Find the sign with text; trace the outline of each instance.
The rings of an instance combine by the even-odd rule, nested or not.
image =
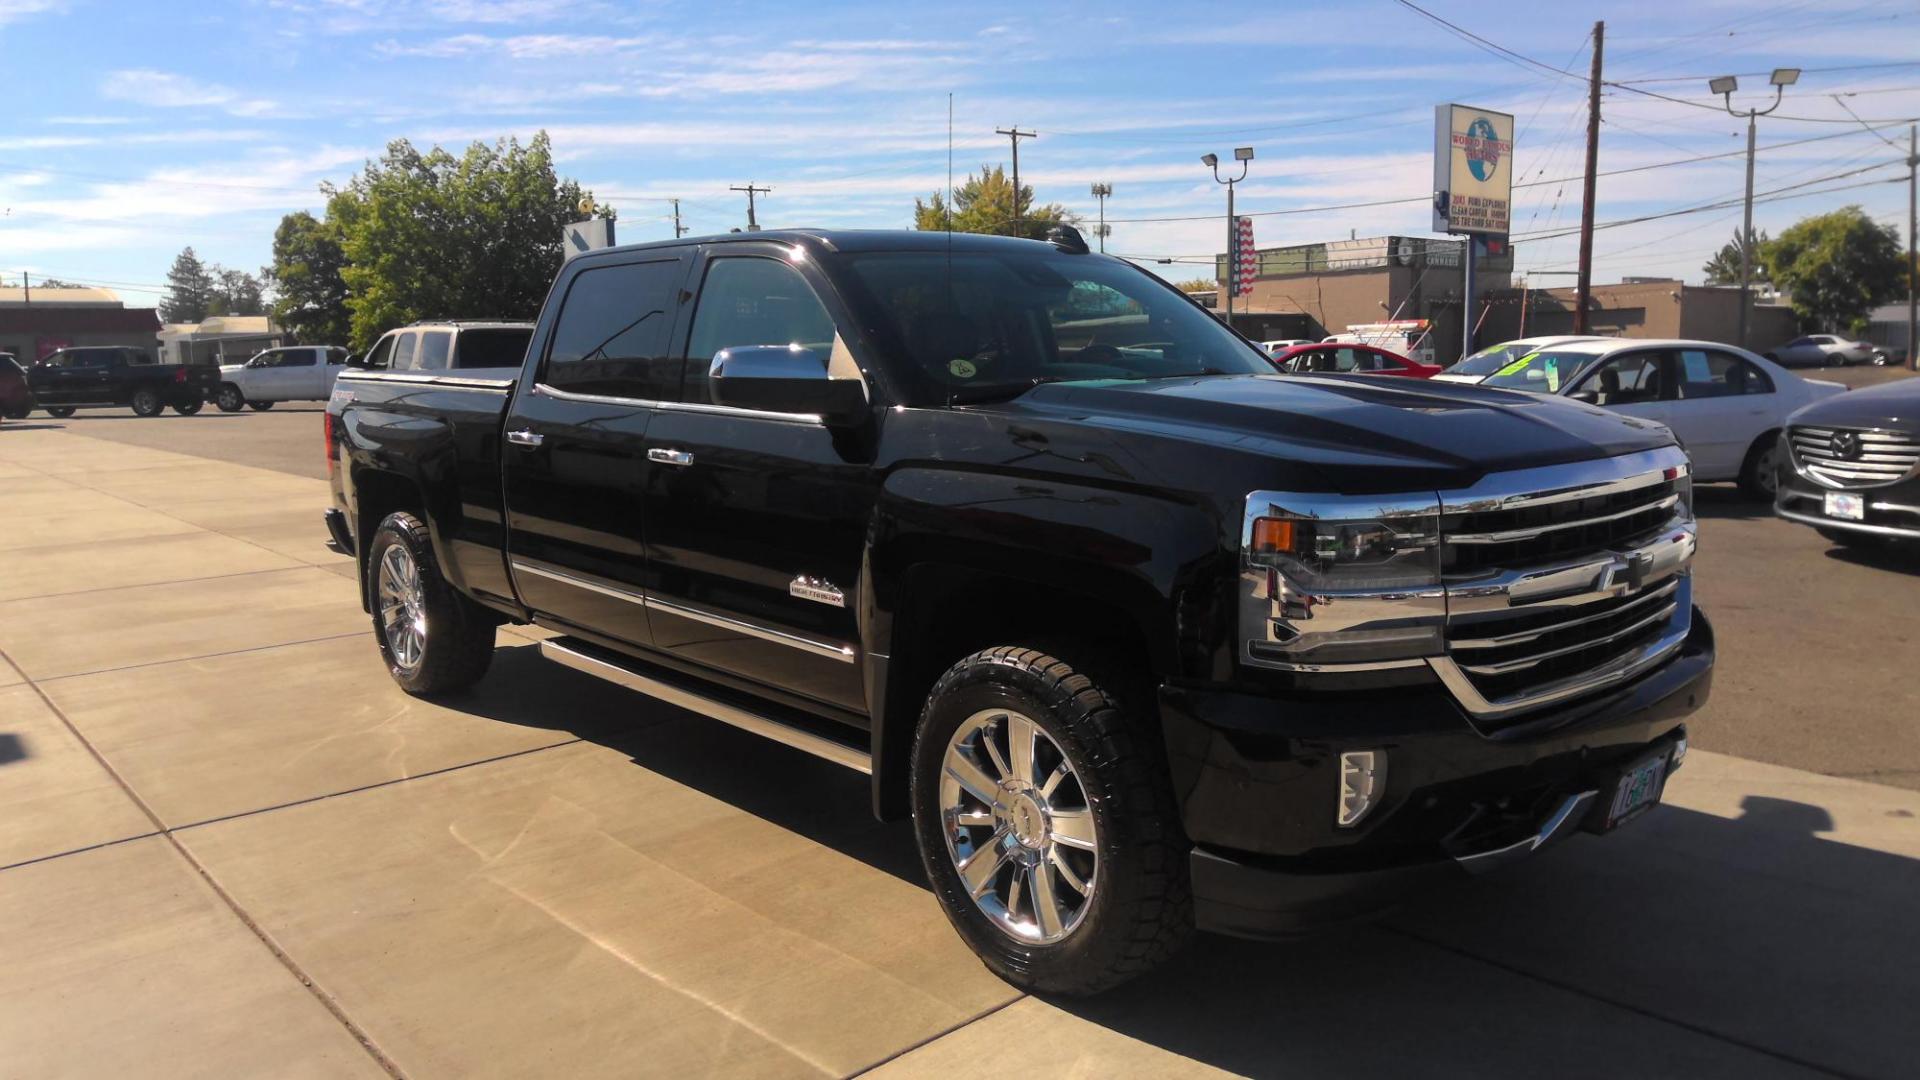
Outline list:
[[[1436,106],[1433,230],[1453,234],[1507,234],[1510,226],[1514,116],[1455,103]]]

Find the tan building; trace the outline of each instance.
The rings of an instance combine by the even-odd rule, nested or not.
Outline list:
[[[1731,286],[1694,286],[1674,279],[1642,280],[1591,287],[1588,332],[1599,335],[1635,338],[1683,338],[1737,344],[1739,288]],[[1541,290],[1510,289],[1486,296],[1486,311],[1476,341],[1485,344],[1521,337],[1572,333],[1576,289],[1564,287]],[[1770,303],[1755,303],[1749,321],[1749,348],[1761,353],[1800,334],[1798,321],[1790,307]]]
[[[162,362],[216,364],[243,362],[261,351],[284,344],[284,334],[268,316],[212,316],[198,323],[165,324],[158,335]]]

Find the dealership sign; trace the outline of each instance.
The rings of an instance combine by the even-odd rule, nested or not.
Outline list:
[[[1514,118],[1507,114],[1454,104],[1436,106],[1433,230],[1455,234],[1507,234],[1510,226]]]

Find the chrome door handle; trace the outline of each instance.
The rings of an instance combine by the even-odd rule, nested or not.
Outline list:
[[[506,440],[513,445],[529,448],[535,448],[541,446],[544,442],[544,436],[530,430],[522,429],[506,433]]]
[[[692,465],[695,456],[690,452],[675,449],[657,448],[648,449],[647,456],[650,461],[657,463],[682,467]]]

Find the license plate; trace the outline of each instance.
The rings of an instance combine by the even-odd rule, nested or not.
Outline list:
[[[1824,494],[1824,513],[1830,517],[1859,521],[1864,520],[1865,498],[1860,495],[1829,492]]]
[[[1604,826],[1604,830],[1612,830],[1630,821],[1659,802],[1668,765],[1668,755],[1665,751],[1636,763],[1625,770],[1615,787]]]

